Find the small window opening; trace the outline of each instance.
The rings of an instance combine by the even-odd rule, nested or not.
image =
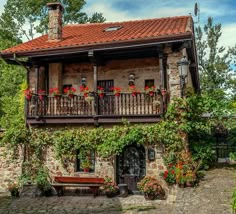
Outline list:
[[[107,28],[103,31],[107,32],[114,31],[118,30],[122,28],[122,26],[111,26]]]

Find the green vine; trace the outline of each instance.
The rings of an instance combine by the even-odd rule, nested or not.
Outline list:
[[[127,122],[122,125],[116,126],[109,128],[102,127],[90,128],[68,128],[70,127],[58,130],[52,130],[43,128],[31,129],[27,129],[23,126],[17,126],[17,130],[12,127],[7,130],[0,141],[1,145],[6,146],[9,148],[15,149],[19,146],[25,146],[30,150],[30,154],[34,154],[35,158],[39,160],[43,158],[43,154],[45,149],[50,146],[52,147],[58,159],[65,160],[72,160],[74,157],[77,149],[85,153],[92,149],[96,151],[100,157],[105,158],[120,154],[125,146],[135,143],[144,145],[157,144],[161,144],[165,146],[165,150],[168,157],[168,153],[172,158],[173,154],[177,154],[185,149],[185,142],[183,138],[185,134],[191,135],[202,131],[210,133],[212,125],[216,124],[216,119],[210,120],[202,117],[202,113],[212,111],[213,112],[204,97],[195,95],[183,100],[179,98],[174,99],[168,107],[168,110],[163,120],[155,124],[140,124],[132,125]]]

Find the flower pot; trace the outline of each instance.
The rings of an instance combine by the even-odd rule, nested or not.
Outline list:
[[[32,96],[30,95],[26,95],[26,98],[29,102],[31,100]]]
[[[155,194],[151,193],[144,193],[144,198],[147,200],[155,200],[157,197]]]
[[[105,192],[106,196],[109,198],[115,197],[117,194],[117,192]]]
[[[191,181],[187,181],[186,184],[187,187],[193,187],[194,185],[195,184]]]
[[[19,197],[19,191],[18,190],[14,190],[12,191],[11,192],[11,196],[14,197]]]
[[[177,185],[181,188],[184,188],[185,186],[186,185],[181,183]]]
[[[68,98],[73,99],[74,98],[74,94],[68,94]]]
[[[84,172],[89,172],[90,169],[88,168],[84,168]]]

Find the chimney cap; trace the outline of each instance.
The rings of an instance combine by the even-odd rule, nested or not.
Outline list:
[[[59,2],[54,2],[50,3],[47,3],[47,6],[50,8],[59,6],[61,11],[65,10],[64,9],[63,5]]]

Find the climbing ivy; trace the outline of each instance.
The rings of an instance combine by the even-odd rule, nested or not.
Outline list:
[[[35,153],[35,157],[39,159],[42,158],[43,152],[48,146],[52,147],[58,159],[65,160],[65,159],[69,160],[74,158],[75,150],[79,149],[80,151],[87,152],[92,149],[96,150],[100,157],[106,158],[120,154],[125,146],[135,143],[146,145],[156,144],[158,143],[164,145],[167,156],[175,153],[177,154],[186,148],[184,137],[187,133],[190,136],[202,131],[210,133],[213,125],[219,122],[214,115],[214,108],[212,108],[213,104],[209,105],[209,100],[204,99],[204,96],[193,95],[185,99],[175,98],[168,107],[168,110],[161,122],[153,124],[140,124],[132,125],[126,121],[121,125],[108,128],[102,127],[91,128],[85,127],[71,128],[69,127],[57,130],[41,128],[33,129],[28,129],[23,126],[17,126],[17,130],[12,127],[5,132],[0,142],[1,144],[15,149],[18,146],[25,146]],[[211,112],[213,116],[212,119],[202,117],[204,112]]]

